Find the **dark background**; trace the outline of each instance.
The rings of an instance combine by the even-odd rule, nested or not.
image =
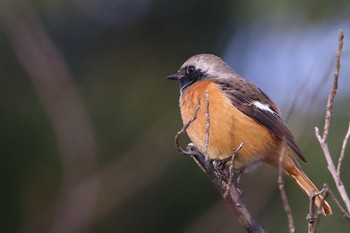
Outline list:
[[[242,1],[178,0],[174,1],[146,0],[104,0],[100,1],[66,0],[59,1],[51,0],[4,1],[0,5],[0,152],[0,232],[223,232],[244,232],[211,183],[191,159],[178,153],[173,144],[173,137],[182,126],[178,106],[178,85],[163,78],[174,73],[188,57],[200,53],[213,53],[220,56],[241,75],[259,85],[280,107],[285,118],[308,162],[301,166],[319,188],[326,182],[335,190],[333,181],[327,169],[326,162],[314,133],[314,127],[319,126],[322,132],[327,98],[333,79],[334,57],[338,44],[338,29],[343,28],[345,35],[338,94],[335,100],[329,139],[330,150],[336,162],[350,117],[349,74],[350,4],[346,1]],[[244,192],[246,202],[253,215],[268,232],[287,232],[288,225],[277,186],[277,170],[265,165],[243,177],[241,188]],[[307,231],[308,199],[292,180],[285,178],[286,188],[298,231]],[[334,214],[321,220],[319,232],[347,232],[350,227],[331,202]],[[346,188],[350,187],[349,152],[348,148],[341,173]]]

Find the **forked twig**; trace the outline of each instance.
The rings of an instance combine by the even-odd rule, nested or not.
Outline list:
[[[323,212],[321,208],[317,208],[317,213],[315,214],[316,209],[315,206],[315,200],[316,196],[320,196],[321,202],[320,201],[320,206],[323,206],[324,202],[326,198],[329,194],[329,187],[326,185],[324,185],[324,187],[321,191],[317,192],[314,190],[312,190],[312,192],[310,196],[310,206],[309,213],[307,217],[308,223],[308,233],[314,233],[317,231],[321,215],[323,214]]]
[[[198,98],[198,102],[196,106],[195,110],[191,119],[185,124],[184,125],[181,130],[177,132],[174,139],[176,148],[178,149],[178,151],[184,154],[188,155],[192,155],[193,152],[192,152],[188,150],[184,150],[181,146],[179,142],[180,137],[185,133],[187,129],[193,121],[194,122],[197,118],[198,111],[200,107],[200,98]]]
[[[278,182],[277,180],[279,190],[281,195],[281,198],[283,203],[284,209],[286,213],[288,218],[289,228],[290,233],[294,233],[295,232],[295,228],[293,216],[292,211],[290,207],[288,199],[284,188],[283,173],[283,163],[287,145],[285,139],[283,139],[282,142],[282,147],[279,160],[279,165]]]
[[[338,40],[339,38],[339,43],[338,48],[336,54],[336,63],[335,67],[334,80],[332,88],[328,98],[326,110],[325,122],[323,136],[322,138],[320,134],[318,127],[315,127],[315,134],[320,144],[328,164],[328,168],[335,182],[337,188],[345,204],[348,213],[350,213],[350,200],[345,188],[345,187],[340,178],[340,171],[348,138],[349,130],[344,139],[342,151],[340,156],[338,165],[336,169],[331,155],[328,146],[327,141],[330,124],[330,120],[332,113],[332,107],[335,95],[337,90],[340,65],[340,57],[343,45],[344,32],[340,29]]]
[[[319,192],[315,192],[311,195],[310,199],[310,201],[312,197],[313,199],[310,204],[310,206],[312,202],[314,206],[315,205],[314,202],[315,197],[318,195],[320,195],[321,199],[320,205],[323,205],[324,202],[327,197],[330,196],[336,205],[339,209],[343,216],[346,220],[350,221],[350,215],[341,205],[327,184],[324,184],[324,188]],[[312,213],[310,209],[310,211],[309,215],[312,215],[313,217],[313,222],[310,222],[309,227],[308,233],[312,233],[316,232],[319,224],[320,218],[323,214],[323,211],[320,209],[319,208],[315,217],[315,211],[314,209]]]

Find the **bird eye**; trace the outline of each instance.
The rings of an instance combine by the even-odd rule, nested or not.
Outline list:
[[[193,72],[195,70],[195,66],[189,66],[187,69],[187,73],[189,74]]]

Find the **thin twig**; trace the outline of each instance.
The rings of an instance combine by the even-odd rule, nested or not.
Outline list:
[[[318,192],[312,191],[312,193],[310,197],[310,206],[313,205],[313,209],[311,210],[310,211],[308,217],[309,224],[308,229],[308,233],[314,233],[317,231],[319,224],[320,219],[323,214],[323,212],[322,208],[317,208],[317,213],[315,218],[315,207],[314,209],[315,204],[315,200],[316,196],[320,196],[321,201],[320,202],[320,206],[323,206],[325,200],[329,194],[329,189],[328,185],[324,185],[324,188],[320,191]]]
[[[341,153],[338,161],[337,170],[337,177],[340,177],[341,168],[342,162],[344,158],[345,152],[350,135],[350,121],[349,123],[348,130],[345,136],[343,141]]]
[[[335,95],[338,87],[338,81],[340,65],[340,58],[343,46],[343,42],[344,34],[342,30],[340,30],[338,38],[339,42],[338,47],[336,54],[336,62],[334,76],[334,80],[333,85],[328,98],[326,109],[325,122],[323,134],[323,137],[321,137],[318,127],[315,127],[315,134],[320,144],[322,149],[328,165],[328,169],[330,172],[335,182],[337,188],[344,202],[347,209],[348,213],[350,213],[350,200],[345,188],[340,178],[340,171],[343,158],[342,155],[343,151],[342,151],[339,159],[340,163],[338,161],[338,168],[336,169],[331,155],[328,146],[327,141],[330,124],[330,120],[332,113],[332,107],[334,100]],[[345,142],[345,146],[343,142],[343,147],[347,147]],[[344,139],[346,143],[348,139]]]
[[[209,143],[210,131],[210,120],[209,103],[209,97],[208,90],[205,91],[206,103],[206,120],[207,118],[205,129],[206,134],[205,141],[205,152],[204,154],[207,161],[209,161],[208,152]]]
[[[185,133],[187,129],[193,121],[194,122],[197,118],[197,114],[200,107],[200,98],[198,98],[198,102],[193,115],[191,119],[185,124],[184,125],[181,130],[177,132],[174,139],[175,143],[175,145],[178,151],[184,154],[188,155],[192,155],[192,152],[188,150],[184,150],[181,146],[179,142],[180,136]]]
[[[313,224],[315,222],[316,218],[315,212],[316,208],[315,201],[317,195],[314,193],[316,193],[315,189],[312,189],[310,195],[309,208],[309,212],[306,218],[308,222],[308,233],[312,232]]]
[[[321,199],[320,205],[322,206],[325,200],[329,195],[339,209],[343,216],[347,221],[350,221],[350,214],[346,212],[346,211],[341,205],[327,184],[324,184],[324,188],[321,191],[317,192],[313,192],[310,197],[310,207],[311,205],[315,206],[315,202],[314,201],[316,196],[320,195]],[[313,216],[308,220],[310,224],[309,225],[308,233],[314,233],[317,231],[320,219],[320,218],[323,214],[323,213],[322,209],[318,209],[316,216],[315,217],[315,212],[314,208],[312,211],[310,208],[310,212],[308,216]]]
[[[331,196],[332,199],[336,205],[339,209],[343,216],[347,221],[350,221],[350,215],[341,205],[331,190],[327,184],[324,184],[324,187],[320,192],[314,193],[314,196],[320,195],[321,199],[320,205],[322,206],[325,200],[328,196]],[[313,223],[311,228],[308,233],[312,233],[316,232],[317,228],[319,224],[320,218],[323,214],[323,211],[320,209],[318,209],[317,216],[314,220],[314,223]]]
[[[231,187],[233,184],[234,170],[234,161],[235,157],[241,148],[243,147],[244,143],[242,142],[236,150],[234,147],[231,159],[231,163],[229,167],[229,178],[226,187],[226,191],[224,195],[225,198],[228,194],[229,195]]]
[[[350,215],[341,205],[333,193],[329,188],[328,191],[328,192],[334,202],[339,209],[343,216],[347,221],[350,221]]]
[[[282,147],[280,156],[279,161],[279,167],[278,182],[277,180],[279,191],[280,189],[281,198],[283,203],[284,209],[286,213],[288,218],[289,228],[290,233],[294,233],[295,232],[295,228],[293,216],[292,211],[290,207],[286,193],[284,188],[283,173],[283,163],[286,150],[286,142],[284,138],[282,141]]]
[[[322,139],[320,135],[318,127],[315,127],[315,133],[318,140],[320,144],[323,151],[325,157],[327,161],[328,166],[327,167],[333,178],[335,182],[337,188],[345,204],[348,211],[350,210],[350,201],[344,185],[341,180],[340,177],[337,176],[337,172],[330,153],[327,143],[323,143]]]
[[[325,123],[324,127],[323,136],[322,138],[324,143],[328,142],[327,141],[330,123],[330,120],[332,112],[332,108],[334,100],[334,98],[336,94],[338,86],[338,81],[340,65],[340,59],[341,53],[343,46],[343,42],[344,34],[342,30],[340,30],[338,38],[339,42],[338,45],[338,49],[336,53],[336,62],[334,76],[334,80],[332,88],[330,93],[329,96],[326,108],[327,109],[325,117]]]

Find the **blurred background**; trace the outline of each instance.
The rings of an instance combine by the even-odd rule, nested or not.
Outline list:
[[[326,182],[336,192],[319,145],[314,135],[314,126],[323,127],[326,102],[333,79],[335,53],[338,46],[338,32],[341,27],[345,34],[338,93],[336,97],[329,136],[329,147],[336,162],[350,117],[350,65],[350,4],[347,0],[295,1],[275,1],[147,0],[32,0],[24,1],[2,0],[0,4],[0,174],[0,232],[183,232],[187,233],[212,232],[244,232],[212,184],[192,160],[176,151],[173,141],[174,135],[182,126],[178,106],[179,91],[177,83],[164,80],[165,76],[175,73],[187,58],[198,53],[213,53],[221,57],[242,76],[256,84],[276,102],[308,161],[302,167],[319,188]],[[288,232],[288,225],[277,186],[277,171],[265,164],[256,170],[244,176],[241,185],[247,205],[256,219],[269,232]],[[305,218],[308,212],[308,199],[292,180],[285,178],[286,188],[298,231],[306,231],[307,226]],[[319,232],[349,232],[350,226],[331,202],[334,214],[321,220]],[[350,156],[348,147],[341,174],[345,185],[350,191]],[[185,145],[189,141],[184,137],[181,142]]]

